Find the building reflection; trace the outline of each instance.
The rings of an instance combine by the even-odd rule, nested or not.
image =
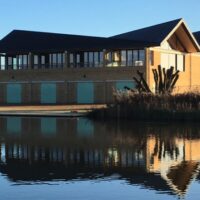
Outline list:
[[[43,181],[59,180],[90,179],[106,178],[118,173],[120,179],[126,180],[130,184],[136,184],[146,188],[178,195],[182,196],[186,193],[191,182],[199,177],[200,159],[200,149],[196,147],[200,144],[200,130],[198,125],[169,125],[165,124],[157,126],[153,124],[103,123],[93,122],[84,118],[73,119],[57,118],[28,118],[4,117],[0,119],[0,141],[1,149],[0,172],[4,174],[11,180],[16,182]]]

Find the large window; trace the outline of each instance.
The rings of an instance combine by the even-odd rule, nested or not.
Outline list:
[[[8,57],[8,69],[12,69],[13,65],[13,58],[12,57]]]
[[[176,69],[180,71],[185,71],[185,59],[184,55],[179,55],[181,54],[177,55],[177,64]]]
[[[44,68],[46,67],[45,58],[45,56],[43,55],[41,55],[41,67]]]
[[[127,61],[126,54],[126,50],[122,50],[121,53],[121,66],[126,66],[126,59]]]
[[[84,52],[84,67],[98,67],[102,66],[103,62],[103,52]]]
[[[1,70],[5,70],[5,56],[0,56],[0,64]]]
[[[94,56],[93,58],[94,54],[93,52],[89,52],[89,67],[93,67],[94,60]]]
[[[23,55],[23,68],[28,68],[28,55]]]
[[[38,55],[34,55],[33,62],[34,68],[39,68],[39,56]]]
[[[88,59],[88,52],[84,52],[84,67],[88,67],[89,64]]]
[[[76,67],[81,67],[81,56],[78,52],[78,54],[76,54]]]
[[[72,53],[70,53],[69,60],[70,67],[74,67],[74,54]]]
[[[15,57],[13,57],[13,69],[16,70],[17,68],[17,58]]]
[[[180,54],[161,53],[161,67],[167,69],[171,68],[169,67],[174,67],[176,70],[183,71],[185,70],[185,64],[184,57],[185,59],[184,55]]]
[[[49,59],[50,67],[53,68],[62,68],[64,65],[64,54],[62,53],[54,53],[49,55]],[[41,58],[41,65],[42,63],[42,56]]]
[[[102,67],[104,62],[104,54],[105,53],[101,52],[99,54],[99,66]]]
[[[94,66],[97,67],[99,66],[99,52],[94,52]]]
[[[121,66],[140,66],[144,65],[145,57],[145,51],[143,50],[122,50],[121,53]]]
[[[128,50],[127,53],[127,64],[128,66],[132,66],[133,64],[133,51],[132,50]]]
[[[28,68],[28,55],[17,55],[15,56],[8,56],[7,59],[7,68],[9,69],[13,69],[15,70],[20,69],[24,69]],[[4,69],[5,67],[5,56],[4,58]]]
[[[120,60],[121,62],[121,52],[119,51],[110,51],[112,52],[107,52],[106,55],[106,66],[109,67],[117,67],[121,65]]]

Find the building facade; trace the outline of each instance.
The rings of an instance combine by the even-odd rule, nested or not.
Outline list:
[[[15,30],[10,33],[0,41],[0,104],[94,104],[111,103],[114,101],[113,94],[113,90],[124,90],[124,85],[134,89],[136,85],[133,78],[138,70],[144,73],[145,79],[153,92],[155,86],[153,76],[152,69],[160,65],[168,69],[171,66],[180,71],[180,77],[177,84],[176,92],[182,92],[200,89],[200,82],[199,78],[200,72],[200,49],[198,41],[199,34],[192,34],[185,23],[182,19],[175,20],[107,38],[60,34],[25,31]]]

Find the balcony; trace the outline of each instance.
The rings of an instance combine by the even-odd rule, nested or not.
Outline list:
[[[104,62],[98,63],[87,62],[81,63],[70,63],[66,65],[64,64],[66,63],[52,64],[35,64],[28,66],[30,65],[2,65],[0,66],[0,70],[4,71],[11,70],[30,70],[49,69],[54,69],[73,68],[102,68],[109,67],[107,68],[128,67],[137,67],[144,66],[144,61],[133,61],[131,62],[108,62],[102,63]]]

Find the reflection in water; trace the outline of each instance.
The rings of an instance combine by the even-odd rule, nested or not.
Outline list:
[[[120,179],[126,180],[129,185],[139,185],[146,188],[164,192],[170,194],[184,195],[192,181],[198,179],[199,175],[200,149],[195,147],[200,146],[200,128],[196,125],[175,125],[161,124],[158,126],[148,123],[144,124],[122,123],[97,123],[84,118],[73,119],[57,118],[26,118],[4,117],[0,119],[0,139],[1,155],[0,172],[8,177],[9,180],[17,183],[22,181],[27,183],[31,181],[74,180],[89,180],[110,177],[114,174]]]
[[[94,127],[93,128],[93,123],[89,120],[84,118],[80,118],[79,120],[78,118],[77,125],[77,134],[80,136],[85,137],[89,137],[93,135]]]
[[[41,118],[41,131],[44,135],[49,136],[57,135],[56,134],[56,128],[57,130],[56,125],[56,118]]]
[[[7,132],[11,134],[15,134],[17,135],[21,133],[21,118],[15,117],[7,117]]]

